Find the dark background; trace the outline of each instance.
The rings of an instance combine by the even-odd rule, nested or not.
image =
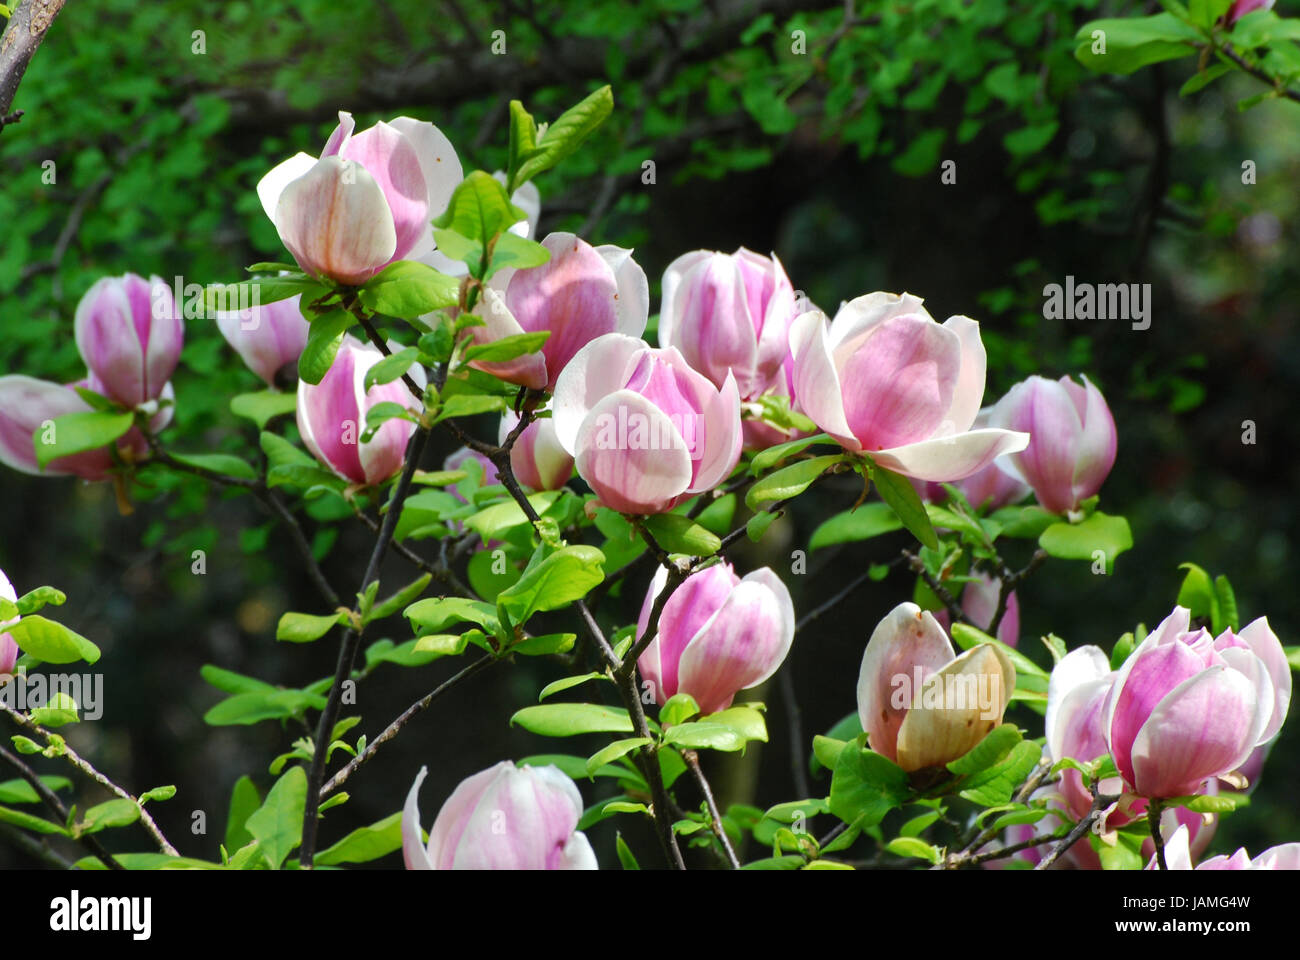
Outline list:
[[[205,283],[238,278],[245,264],[284,255],[252,189],[265,170],[294,151],[318,152],[339,108],[354,111],[360,128],[402,113],[438,123],[456,146],[466,169],[500,167],[506,146],[505,103],[517,96],[542,120],[611,81],[617,110],[591,147],[542,179],[542,226],[633,247],[655,288],[666,264],[691,248],[775,250],[796,286],[831,314],[840,301],[880,288],[921,294],[935,317],[964,313],[981,321],[990,358],[987,403],[1025,376],[1087,373],[1104,390],[1119,428],[1119,459],[1102,493],[1104,510],[1129,517],[1137,544],[1105,578],[1083,564],[1052,560],[1021,591],[1021,650],[1046,663],[1039,633],[1106,647],[1138,621],[1153,626],[1172,609],[1185,560],[1232,579],[1244,622],[1264,614],[1287,646],[1296,643],[1295,534],[1297,339],[1297,105],[1276,101],[1238,111],[1259,84],[1235,75],[1187,99],[1177,93],[1195,66],[1184,59],[1122,79],[1090,76],[1072,60],[1073,33],[1087,18],[1141,8],[1084,2],[920,2],[901,9],[811,2],[467,3],[394,0],[346,7],[324,2],[197,3],[82,0],[62,12],[17,95],[26,117],[0,137],[0,370],[66,380],[81,376],[71,325],[76,301],[98,276],[132,271]],[[332,672],[336,644],[277,645],[273,626],[284,610],[315,610],[316,599],[285,540],[250,501],[216,493],[189,479],[137,494],[134,514],[119,516],[110,486],[0,472],[0,564],[20,591],[52,583],[70,596],[59,617],[103,648],[105,717],[70,729],[70,743],[134,792],[173,782],[180,792],[153,812],[182,853],[215,859],[233,781],[249,772],[264,791],[273,780],[264,765],[303,731],[271,724],[211,729],[201,716],[221,696],[197,676],[205,662],[297,687]],[[457,781],[501,759],[558,751],[587,755],[600,744],[542,740],[506,724],[561,667],[530,661],[480,676],[431,709],[349,784],[352,802],[327,814],[321,845],[397,810],[420,764],[431,767],[421,798],[426,826]],[[860,653],[874,624],[913,587],[898,573],[863,590],[798,636],[789,660],[806,744],[852,710]],[[740,574],[766,563],[785,576],[802,614],[908,543],[898,536],[810,554],[807,575],[790,575],[791,557],[821,520],[853,503],[858,489],[824,485],[734,559]],[[178,373],[174,449],[249,451],[256,434],[226,411],[229,396],[258,386],[212,327],[192,321]],[[1250,807],[1223,822],[1214,853],[1299,839],[1300,732],[1287,724]],[[708,758],[721,800],[766,805],[794,798],[788,707],[774,683],[765,691],[772,741],[741,758]],[[1155,295],[1151,329],[1137,333],[1124,321],[1045,321],[1042,288],[1072,275],[1081,282],[1150,282]],[[458,667],[444,660],[420,669],[383,666],[359,688],[360,731],[371,735]],[[371,534],[345,527],[323,566],[343,594],[359,581]],[[612,865],[615,825],[651,863],[655,842],[630,816],[591,830],[601,864]],[[609,624],[635,618],[645,579],[605,612]],[[147,849],[147,838],[135,828],[107,837],[111,849]],[[1026,126],[1048,132],[1031,151],[1005,138]],[[24,855],[0,842],[0,865],[27,865]],[[190,574],[191,550],[207,551],[207,575]],[[941,184],[938,162],[956,160],[957,184]],[[193,810],[206,811],[208,835],[190,834]],[[492,30],[505,30],[507,54],[490,54]],[[1241,184],[1242,161],[1256,162],[1258,183]],[[389,561],[386,584],[409,575],[399,559]],[[793,30],[806,32],[807,54],[791,53]],[[1036,734],[1041,720],[1023,711],[1012,716]],[[655,184],[641,183],[643,160],[655,160]],[[1242,444],[1243,420],[1256,423],[1256,444]],[[41,182],[43,161],[56,161],[56,183]],[[80,809],[104,798],[79,786]],[[606,787],[580,784],[588,804]]]

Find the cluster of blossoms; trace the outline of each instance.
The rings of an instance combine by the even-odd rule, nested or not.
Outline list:
[[[978,323],[961,315],[939,323],[912,294],[873,293],[842,303],[833,320],[801,299],[776,256],[696,250],[673,260],[662,276],[657,347],[642,339],[650,314],[650,284],[631,251],[556,232],[540,241],[550,258],[540,266],[500,270],[484,285],[470,334],[477,345],[529,333],[549,333],[540,350],[503,361],[472,360],[473,367],[550,399],[508,451],[514,477],[535,491],[560,489],[578,475],[606,508],[628,515],[662,514],[724,483],[743,455],[798,437],[799,429],[764,419],[772,404],[810,421],[850,453],[911,480],[924,500],[943,501],[950,483],[976,508],[994,509],[1034,497],[1044,510],[1071,520],[1081,517],[1115,463],[1117,429],[1102,394],[1089,380],[1030,378],[985,408],[986,357]],[[1284,652],[1264,619],[1214,638],[1179,608],[1114,671],[1100,649],[1085,646],[1062,659],[1051,676],[1046,718],[1048,754],[1086,762],[1109,752],[1119,773],[1103,829],[1116,830],[1164,799],[1216,790],[1219,779],[1236,777],[1277,735],[1289,707],[1291,680]],[[300,154],[275,167],[258,185],[258,197],[302,270],[332,285],[358,286],[399,260],[421,260],[450,274],[465,270],[436,249],[430,224],[447,206],[464,174],[454,148],[435,126],[403,117],[355,134],[351,115],[344,114],[318,158]],[[966,754],[1001,722],[1017,684],[1017,670],[1001,644],[979,643],[958,655],[949,637],[947,615],[903,602],[879,622],[865,648],[857,686],[858,713],[869,747],[909,773],[946,764]],[[167,285],[130,274],[97,282],[77,308],[76,341],[89,374],[67,387],[16,375],[0,378],[0,461],[36,473],[41,430],[59,416],[95,409],[73,387],[94,391],[118,409],[143,412],[154,434],[171,420],[171,384],[184,336],[181,320]],[[705,716],[728,709],[739,691],[764,683],[780,668],[793,644],[796,615],[787,586],[770,568],[739,575],[723,561],[690,573],[666,600],[637,664],[657,703],[688,693]],[[576,784],[559,769],[500,763],[463,781],[446,800],[425,840],[418,809],[421,769],[407,798],[402,820],[403,851],[408,868],[596,868],[591,846],[577,826],[584,810]],[[321,464],[355,488],[377,487],[400,473],[422,407],[402,380],[365,385],[384,351],[346,335],[320,383],[297,384],[296,422],[304,444]],[[310,330],[297,298],[216,315],[219,329],[250,369],[272,389],[287,389]],[[1019,639],[1020,603],[995,577],[975,569],[959,599],[963,616],[1013,648]],[[55,459],[44,470],[100,481],[150,454],[152,438],[134,429],[108,448]],[[1050,799],[1060,817],[1078,821],[1092,808],[1093,796],[1077,770],[1065,770]],[[1178,809],[1170,813],[1187,862],[1209,842],[1214,824]],[[645,596],[635,636],[643,641],[669,574],[660,568]],[[525,186],[512,198],[527,215],[510,230],[531,237],[540,207],[535,189]],[[414,418],[391,417],[367,433],[368,415],[379,403],[407,407]],[[448,468],[478,457],[488,484],[498,477],[493,462],[465,448],[447,461]],[[0,632],[0,675],[12,671],[19,651],[9,634]],[[1252,863],[1293,862],[1295,850],[1275,848]],[[1086,844],[1072,852],[1078,866],[1096,865]],[[499,427],[502,442],[520,422],[506,413]],[[13,601],[14,589],[0,573],[0,596]],[[425,387],[418,364],[409,375]]]

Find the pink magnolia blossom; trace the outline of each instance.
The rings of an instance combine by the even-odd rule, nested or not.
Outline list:
[[[598,869],[595,855],[585,835],[575,829],[583,811],[582,797],[573,781],[555,766],[519,767],[507,760],[463,780],[442,806],[429,833],[427,847],[423,842],[418,805],[418,792],[428,770],[422,766],[406,799],[402,822],[403,857],[408,870],[439,869],[539,870]]]
[[[22,617],[15,617],[10,619],[0,620],[0,677],[12,674],[20,651],[17,644],[5,628],[14,626]],[[18,598],[14,588],[4,572],[0,569],[0,599],[16,602]]]
[[[581,349],[566,366],[554,387],[553,418],[558,444],[575,458],[578,472],[608,508],[631,514],[661,513],[697,494],[713,488],[731,473],[739,459],[742,441],[738,391],[733,377],[728,376],[721,390],[687,364],[675,347],[653,349],[639,339],[621,334],[606,334]]]
[[[1053,381],[1035,376],[1014,386],[993,408],[989,421],[997,427],[1028,432],[1031,438],[1027,447],[999,461],[999,467],[1031,486],[1040,504],[1049,511],[1060,513],[1076,509],[1080,503],[1098,493],[1116,458],[1117,435],[1114,420],[1102,394],[1085,376],[1081,387],[1068,377]]]
[[[339,112],[339,122],[318,159],[301,152],[270,170],[256,187],[265,212],[275,224],[282,241],[306,273],[348,284],[362,283],[392,261],[418,258],[434,250],[431,220],[443,212],[464,174],[452,144],[434,125],[406,117],[380,123],[355,135],[352,114]]]
[[[262,306],[252,307],[239,311],[217,312],[216,319],[218,327],[224,338],[239,354],[248,368],[271,387],[277,387],[277,373],[289,364],[296,364],[308,339],[309,325],[299,309],[300,296],[296,296]]]
[[[956,315],[940,325],[922,308],[922,300],[909,294],[874,293],[843,304],[830,326],[820,310],[802,314],[791,328],[790,343],[794,361],[794,392],[804,413],[851,452],[867,452],[880,466],[920,480],[940,482],[964,478],[991,464],[1000,455],[1024,449],[1029,435],[996,428],[972,429],[983,398],[986,358],[976,321]]]
[[[177,364],[183,343],[184,327],[171,290],[159,277],[145,278],[129,273],[121,277],[105,277],[96,282],[79,301],[75,314],[75,337],[78,349],[99,389],[111,399],[128,408],[160,398]]]
[[[1270,847],[1252,859],[1244,848],[1240,848],[1231,855],[1221,855],[1210,858],[1193,867],[1193,860],[1197,855],[1190,842],[1186,827],[1179,827],[1165,845],[1166,864],[1169,870],[1207,870],[1211,871],[1264,870],[1300,870],[1300,843],[1293,842]],[[1158,869],[1156,859],[1153,853],[1147,866],[1149,870]]]
[[[1191,631],[1189,610],[1178,606],[1133,653],[1117,673],[1103,709],[1103,731],[1110,752],[1129,790],[1143,797],[1164,798],[1195,793],[1204,780],[1236,771],[1249,759],[1255,748],[1276,736],[1288,711],[1291,689],[1290,669],[1281,645],[1265,618],[1257,619],[1237,633],[1228,630],[1216,638],[1204,629]]]
[[[559,489],[564,486],[572,474],[574,467],[574,458],[561,447],[556,436],[553,418],[541,418],[530,423],[515,441],[511,449],[511,467],[516,480],[535,491]],[[502,417],[498,442],[504,444],[508,435],[518,424],[519,418],[510,411]]]
[[[552,254],[546,264],[515,271],[483,290],[483,304],[478,313],[485,325],[470,328],[477,343],[489,343],[507,336],[544,331],[551,333],[539,351],[501,362],[472,362],[473,366],[513,383],[538,389],[553,389],[560,373],[579,350],[601,335],[616,333],[637,337],[644,331],[648,319],[649,293],[644,270],[631,258],[632,251],[610,245],[594,247],[571,233],[551,233],[542,243]]]
[[[980,644],[957,656],[948,637],[933,615],[909,601],[897,605],[875,628],[863,654],[857,689],[858,713],[870,747],[908,771],[944,764],[964,755],[999,724],[1015,686],[1016,670],[1004,653],[992,644]]]
[[[729,708],[738,690],[754,687],[771,677],[785,660],[793,641],[795,625],[793,605],[786,585],[767,567],[738,578],[728,562],[707,567],[684,580],[664,604],[656,634],[637,662],[643,677],[649,683],[660,706],[677,693],[690,694],[705,714]],[[656,598],[666,585],[666,572],[660,567],[647,593],[638,622],[637,639],[645,635]]]
[[[402,381],[373,385],[367,392],[364,388],[365,374],[384,357],[378,349],[346,335],[333,363],[318,385],[300,381],[298,390],[297,421],[304,443],[317,459],[336,474],[351,483],[373,485],[380,484],[401,470],[408,442],[416,425],[407,419],[396,417],[385,421],[367,443],[360,440],[366,429],[366,413],[380,402],[395,402],[419,413],[418,406]],[[411,370],[417,381],[424,378],[417,366]]]

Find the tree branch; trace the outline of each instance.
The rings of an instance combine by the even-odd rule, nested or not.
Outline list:
[[[16,122],[17,117],[10,115],[10,109],[22,78],[51,25],[64,5],[64,0],[21,0],[9,20],[0,42],[0,116],[8,123]]]

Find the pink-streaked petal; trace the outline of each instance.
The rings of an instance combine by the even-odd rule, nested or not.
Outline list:
[[[1115,764],[1127,783],[1135,785],[1133,753],[1137,737],[1159,704],[1181,684],[1195,677],[1206,669],[1203,661],[1186,644],[1174,643],[1149,645],[1150,637],[1133,656],[1133,663],[1122,679],[1117,679],[1114,707],[1110,712],[1107,739]]]
[[[317,159],[305,153],[300,152],[282,162],[265,174],[258,183],[256,189],[259,199],[268,218],[274,223],[276,219],[276,212],[280,196],[288,184],[307,174],[316,165]]]
[[[950,409],[961,362],[961,342],[955,333],[919,315],[904,315],[891,318],[873,329],[872,334],[852,354],[836,359],[844,391],[844,414],[854,435],[867,451],[888,449],[924,440],[935,435]]]
[[[878,464],[903,475],[926,481],[945,482],[964,478],[992,463],[998,457],[1021,450],[1030,442],[1028,434],[993,428],[986,428],[942,438],[935,438],[895,448],[873,452],[872,457]]]
[[[1300,843],[1293,842],[1272,847],[1266,850],[1255,858],[1251,863],[1252,869],[1263,870],[1300,870]]]
[[[697,267],[714,256],[713,251],[697,250],[679,256],[668,265],[663,275],[661,285],[661,305],[658,327],[659,347],[674,346],[681,350],[681,320],[682,307],[678,304],[684,299],[684,284]]]
[[[1109,662],[1105,653],[1098,646],[1088,645],[1069,652],[1055,666],[1050,675],[1045,720],[1046,748],[1053,760],[1059,760],[1068,755],[1066,751],[1065,731],[1074,710],[1078,709],[1079,703],[1068,698],[1077,689],[1110,677]],[[1102,739],[1103,749],[1088,757],[1074,757],[1082,762],[1089,762],[1105,750],[1099,722],[1097,738]],[[1072,709],[1066,710],[1067,702]]]
[[[1267,741],[1276,736],[1287,715],[1292,692],[1292,673],[1286,654],[1278,638],[1269,625],[1266,617],[1260,617],[1241,629],[1237,635],[1263,663],[1271,679],[1274,698],[1272,713],[1263,737]]]
[[[412,144],[421,168],[427,191],[428,221],[424,225],[424,231],[416,245],[406,256],[410,258],[422,257],[432,249],[431,221],[444,213],[456,188],[463,179],[463,168],[454,148],[446,136],[433,124],[403,116],[390,121],[390,125],[402,134]]]
[[[417,250],[417,246],[424,238],[431,246],[429,193],[420,160],[412,141],[391,125],[382,122],[352,137],[340,154],[343,159],[354,161],[364,167],[381,189],[388,204],[395,233],[395,245],[391,260],[401,259],[410,254],[421,255],[429,249]]]
[[[875,292],[844,303],[837,312],[830,331],[830,345],[836,367],[842,368],[847,357],[856,351],[876,327],[895,317],[906,315],[913,315],[933,320],[923,306],[923,299],[905,292],[900,295],[883,292]]]
[[[914,698],[918,694],[917,677],[923,681],[953,660],[953,648],[946,634],[933,615],[909,601],[895,607],[875,628],[864,651],[857,687],[857,701],[860,720],[873,750],[893,760],[896,756],[898,732],[910,707],[911,699],[900,705],[895,704],[897,690],[910,691]],[[907,680],[902,687],[900,678]]]
[[[575,354],[553,385],[552,406],[557,438],[564,449],[576,456],[578,434],[592,408],[608,395],[624,387],[642,352],[650,349],[642,339],[621,334],[609,334],[592,341]]]
[[[729,564],[724,562],[697,572],[682,582],[665,603],[660,618],[657,639],[662,692],[665,699],[681,691],[680,678],[681,661],[684,651],[724,605],[740,581]],[[637,636],[643,636],[656,598],[666,582],[666,577],[654,580],[644,603]]]
[[[756,685],[774,673],[788,654],[793,637],[793,622],[786,617],[787,610],[792,609],[785,586],[774,575],[769,578],[745,579],[732,590],[723,605],[691,641],[682,653],[679,668],[678,688],[694,697],[704,715],[728,708],[737,692]],[[781,600],[778,589],[786,594],[785,603]]]
[[[1028,447],[1012,459],[1033,489],[1041,505],[1049,511],[1062,513],[1075,507],[1074,477],[1083,425],[1070,395],[1059,383],[1038,377],[1032,377],[1015,387],[996,405],[992,420],[996,426],[1029,433],[1031,437]]]
[[[810,311],[795,319],[790,332],[794,389],[802,411],[822,429],[849,450],[860,451],[863,447],[853,433],[846,418],[840,377],[833,360],[826,318],[822,311]]]
[[[458,785],[442,806],[429,833],[428,854],[434,869],[453,869],[456,862],[458,849],[476,810],[485,796],[513,765],[508,761],[501,761],[494,766],[468,777]]]
[[[362,353],[359,344],[346,337],[332,365],[319,384],[315,385],[300,380],[296,415],[300,433],[305,445],[321,463],[350,483],[363,483],[367,480],[359,452],[359,439],[366,426],[358,405],[357,366]]]
[[[575,441],[577,470],[605,505],[620,512],[632,514],[657,513],[671,508],[689,486],[692,474],[691,460],[685,441],[672,422],[653,402],[629,390],[618,390],[599,401],[582,423]]]
[[[351,113],[346,111],[338,111],[339,123],[328,139],[321,153],[320,157],[339,156],[346,148],[351,139],[355,129],[355,121]]]
[[[942,430],[959,433],[969,430],[975,422],[981,408],[985,387],[987,360],[978,322],[961,315],[951,317],[942,325],[957,335],[960,343],[960,372],[953,390],[952,402],[941,426]]]
[[[616,323],[615,332],[630,336],[639,337],[643,334],[648,321],[649,305],[649,291],[648,280],[643,269],[632,257],[633,250],[611,245],[601,245],[593,248],[605,261],[613,273],[617,284],[616,301]]]
[[[418,802],[419,790],[427,774],[427,767],[421,767],[405,801],[401,828],[403,857],[407,870],[430,870],[434,868],[429,852],[425,846],[421,829]]]
[[[362,283],[392,259],[397,243],[393,217],[383,190],[373,176],[359,163],[328,156],[317,162],[308,173],[287,185],[279,197],[275,219],[282,240],[305,271],[346,283]]]
[[[1179,683],[1153,708],[1132,743],[1130,773],[1120,761],[1121,753],[1114,753],[1117,766],[1141,796],[1168,797],[1189,794],[1206,778],[1234,770],[1254,746],[1249,742],[1257,709],[1256,690],[1250,679],[1235,670],[1217,666],[1206,668]],[[1132,674],[1123,693],[1116,725],[1123,724],[1124,696],[1135,681]],[[1180,665],[1166,659],[1171,672],[1177,674]]]

